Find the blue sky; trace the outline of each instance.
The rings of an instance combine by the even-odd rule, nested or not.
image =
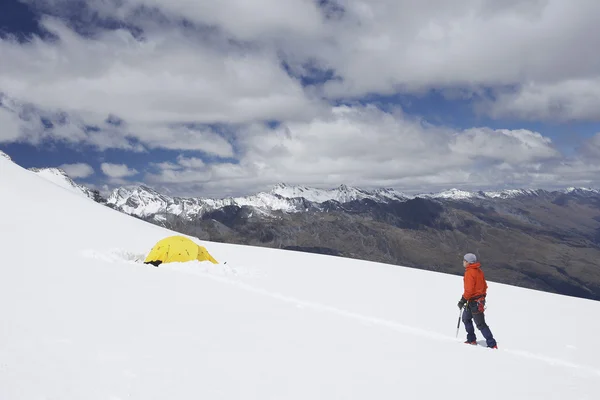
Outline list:
[[[392,187],[408,192],[436,191],[454,187],[470,190],[523,187],[600,186],[600,57],[596,53],[600,31],[592,16],[600,12],[600,4],[581,0],[579,7],[567,6],[561,1],[516,0],[502,5],[488,0],[464,0],[451,6],[440,0],[418,5],[408,1],[380,0],[364,3],[353,0],[327,1],[277,0],[204,2],[136,0],[94,2],[66,0],[4,0],[0,6],[0,149],[23,167],[60,167],[79,182],[106,192],[122,185],[145,184],[175,195],[213,197],[248,194],[267,189],[279,182],[327,188],[344,184],[365,187]]]

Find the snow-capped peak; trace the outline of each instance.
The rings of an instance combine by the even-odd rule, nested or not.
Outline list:
[[[328,189],[312,188],[304,186],[290,186],[283,184],[277,184],[269,193],[288,199],[302,198],[314,203],[324,203],[328,201],[336,201],[342,203],[358,200],[367,199],[371,199],[376,201],[395,200],[406,199],[405,195],[392,189],[377,189],[373,191],[369,191],[362,189],[342,184],[338,188]]]
[[[484,196],[495,199],[498,198],[504,199],[513,198],[524,196],[539,196],[539,191],[532,189],[508,189],[508,190],[484,192]]]
[[[296,198],[300,197],[307,198],[306,196],[313,192],[319,191],[319,189],[314,189],[303,186],[291,186],[284,183],[279,183],[272,188],[268,193],[275,195],[288,199]]]
[[[158,191],[143,185],[138,186],[133,186],[121,187],[114,190],[108,198],[106,203],[116,206],[127,213],[139,216],[145,216],[159,213],[163,213],[168,209],[170,204],[173,205],[175,200],[165,195],[160,194]]]
[[[126,202],[129,198],[133,196],[141,198],[155,198],[162,199],[164,202],[168,197],[151,188],[144,185],[140,185],[138,186],[126,186],[115,189],[109,197],[109,202],[119,205],[122,203]]]
[[[396,190],[392,188],[380,188],[380,189],[373,190],[375,194],[380,197],[392,200],[405,200],[412,197],[402,192]]]
[[[286,184],[282,182],[275,185],[274,184],[273,190],[285,190],[290,187]]]
[[[128,214],[144,217],[152,217],[159,220],[166,218],[167,214],[171,214],[188,219],[196,218],[208,212],[228,206],[247,207],[252,207],[261,215],[268,215],[272,212],[279,211],[288,213],[303,212],[309,209],[320,209],[324,207],[324,203],[334,201],[342,204],[354,201],[369,200],[376,202],[385,203],[392,201],[404,201],[417,197],[440,200],[463,201],[507,199],[530,196],[541,196],[548,193],[543,190],[525,189],[517,189],[483,192],[471,192],[455,188],[436,193],[408,195],[390,188],[367,190],[345,185],[330,189],[325,189],[279,183],[269,191],[247,196],[217,199],[205,198],[186,198],[172,197],[162,194],[156,190],[146,186],[122,187],[114,190],[108,199],[107,203]],[[600,193],[592,189],[581,189],[591,193]],[[570,188],[571,193],[580,193],[574,188]]]
[[[600,190],[596,189],[581,187],[570,187],[565,190],[565,193],[569,194],[576,193],[599,194],[600,194]]]
[[[426,197],[442,199],[461,200],[474,198],[478,198],[482,197],[479,194],[458,189],[452,187],[452,189],[444,191],[437,193],[432,193],[419,196]]]
[[[341,203],[357,200],[368,198],[373,199],[377,197],[373,193],[354,187],[350,187],[343,184],[333,191],[337,192],[337,199],[335,199]]]
[[[108,205],[112,205],[126,213],[142,217],[164,218],[166,214],[173,214],[186,218],[197,217],[207,212],[227,206],[252,207],[263,214],[274,211],[293,212],[302,212],[311,207],[319,208],[320,204],[331,201],[342,203],[358,200],[369,199],[380,202],[387,202],[393,200],[406,200],[407,196],[392,189],[381,189],[370,191],[344,185],[331,189],[321,189],[302,186],[293,186],[282,183],[278,183],[270,191],[242,197],[232,197],[221,199],[199,198],[173,198],[162,194],[155,190],[145,186],[123,187],[114,190],[107,200]]]
[[[39,175],[43,175],[55,177],[59,177],[64,180],[73,182],[72,181],[68,176],[65,171],[59,168],[29,168],[29,170],[38,174]]]

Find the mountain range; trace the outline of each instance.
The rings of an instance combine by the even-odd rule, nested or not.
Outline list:
[[[54,168],[40,168],[30,170],[71,191],[137,218],[206,240],[325,254],[387,263],[454,274],[462,274],[461,256],[468,251],[477,254],[485,268],[487,277],[495,281],[528,288],[590,299],[600,300],[600,190],[575,187],[552,191],[537,189],[470,192],[454,189],[441,192],[410,195],[391,189],[368,190],[342,185],[331,190],[278,184],[269,191],[248,196],[217,199],[171,197],[146,186],[125,187],[117,188],[106,197],[73,181],[61,170]]]
[[[470,192],[452,188],[443,192],[408,195],[393,189],[383,188],[369,191],[364,189],[342,185],[333,189],[321,189],[302,186],[289,186],[281,182],[267,192],[261,192],[250,196],[219,199],[170,197],[146,186],[122,187],[114,190],[107,199],[107,204],[128,214],[163,221],[166,215],[173,215],[188,220],[196,219],[209,212],[227,207],[250,207],[266,215],[273,215],[273,212],[294,213],[331,210],[333,208],[345,209],[341,206],[347,203],[367,201],[383,204],[406,201],[417,198],[444,201],[460,201],[473,203],[477,202],[528,198],[557,198],[561,196],[600,196],[600,190],[587,188],[571,188],[555,191],[525,189],[483,192]]]

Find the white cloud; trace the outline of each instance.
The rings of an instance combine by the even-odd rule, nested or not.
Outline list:
[[[129,168],[127,165],[123,164],[101,163],[101,168],[104,174],[111,178],[124,178],[132,176],[137,174],[138,172],[137,170]]]
[[[497,118],[506,117],[513,117],[531,120],[583,120],[600,121],[600,76],[592,79],[567,80],[555,83],[545,84],[530,83],[523,86],[515,92],[499,94],[497,100],[483,105],[482,110]]]
[[[312,172],[318,177],[336,172],[347,174],[347,181],[353,173],[364,176],[377,171],[379,176],[420,176],[446,169],[467,167],[475,160],[484,160],[488,162],[507,161],[513,163],[522,163],[556,156],[557,152],[551,146],[550,140],[537,133],[526,131],[495,131],[483,128],[456,132],[445,128],[435,127],[405,116],[398,112],[394,114],[384,112],[374,107],[357,107],[337,107],[330,118],[315,120],[307,124],[288,124],[274,132],[264,131],[246,135],[246,141],[240,139],[247,147],[247,160],[271,163],[275,160],[282,162],[277,168],[282,175],[296,171]]]
[[[328,83],[324,90],[330,97],[460,87],[477,90],[478,86],[491,87],[499,85],[547,87],[549,97],[553,87],[568,89],[560,96],[574,107],[573,115],[587,115],[584,102],[576,101],[583,89],[572,82],[600,79],[600,55],[595,51],[600,45],[600,27],[595,18],[600,12],[600,3],[593,0],[517,0],[506,2],[487,0],[466,0],[458,3],[439,0],[418,3],[408,0],[339,0],[340,18],[325,19],[316,2],[297,0],[282,2],[277,0],[201,2],[186,0],[125,0],[121,2],[89,2],[89,6],[102,15],[141,25],[146,29],[144,43],[123,32],[98,34],[96,40],[82,39],[54,20],[46,20],[45,24],[62,38],[62,43],[52,45],[36,42],[29,46],[12,46],[4,42],[2,52],[10,55],[5,74],[12,80],[11,90],[18,95],[32,89],[31,81],[42,84],[34,93],[39,100],[72,109],[73,104],[105,114],[109,111],[121,110],[125,117],[143,121],[210,121],[245,122],[263,119],[307,118],[319,109],[320,105],[282,71],[277,54],[285,55],[293,70],[301,70],[307,60],[325,68],[333,68],[343,80]],[[212,38],[203,42],[172,29],[145,21],[138,10],[141,5],[163,11],[167,19],[184,18],[214,30]],[[69,98],[51,99],[59,85],[68,88]],[[70,0],[55,0],[50,2],[66,8]],[[245,46],[227,44],[226,36],[239,41]],[[29,65],[16,73],[12,65]],[[42,68],[35,65],[53,65],[60,68]],[[66,80],[65,76],[76,78],[74,82]],[[552,99],[539,99],[543,103]]]
[[[280,66],[275,52],[267,49],[242,49],[232,46],[222,49],[187,36],[176,30],[148,31],[144,41],[138,41],[127,31],[100,32],[95,39],[81,37],[57,20],[45,18],[42,23],[61,39],[55,42],[46,42],[34,39],[27,45],[0,39],[0,51],[3,55],[0,65],[0,85],[8,96],[32,102],[43,108],[58,109],[104,119],[110,114],[118,115],[128,122],[164,124],[188,121],[213,123],[218,122],[236,123],[264,119],[291,119],[312,114],[318,105],[310,102],[299,83],[291,79]]]
[[[178,170],[166,169],[157,174],[147,174],[145,180],[151,183],[158,183],[170,188],[175,192],[180,193],[190,193],[189,188],[185,187],[189,184],[201,184],[211,181],[212,175],[210,170],[204,170],[200,171],[195,169],[186,169]]]
[[[600,3],[586,0],[567,2],[560,0],[525,0],[499,3],[494,1],[480,0],[449,2],[442,0],[415,3],[411,1],[381,0],[366,2],[350,0],[344,3],[347,7],[347,18],[336,26],[331,47],[319,46],[320,55],[347,80],[328,84],[328,93],[342,95],[346,93],[363,94],[369,92],[394,92],[397,88],[410,89],[482,85],[510,85],[528,82],[558,82],[569,79],[599,75],[600,58],[594,50],[600,43],[600,27],[595,21],[600,9]]]
[[[284,2],[276,0],[257,0],[250,2],[243,0],[222,0],[218,2],[186,0],[167,1],[163,0],[130,0],[120,10],[122,14],[129,8],[142,5],[158,8],[172,15],[181,16],[212,26],[218,26],[225,30],[229,35],[242,40],[254,40],[268,38],[281,34],[305,36],[315,35],[324,29],[321,19],[321,14],[315,2],[302,0],[288,0]]]
[[[579,157],[569,159],[565,159],[559,162],[544,166],[537,166],[537,170],[523,171],[515,170],[510,176],[513,181],[506,181],[511,187],[520,186],[522,187],[526,185],[530,187],[541,188],[587,187],[600,188],[600,160],[590,160]]]
[[[17,141],[21,137],[20,126],[20,122],[17,116],[16,116],[11,112],[0,106],[0,143],[5,142],[10,142]]]
[[[589,158],[596,159],[600,164],[600,133],[597,133],[592,137],[584,142],[579,151],[585,156]]]
[[[451,150],[457,154],[461,154],[472,159],[480,157],[484,157],[488,159],[502,161],[511,165],[517,165],[528,162],[554,158],[560,158],[561,154],[552,146],[552,141],[539,133],[522,129],[518,130],[508,130],[506,129],[494,130],[487,128],[473,128],[460,133],[456,134],[455,141],[450,146]]]
[[[43,18],[41,23],[61,39],[55,42],[32,41],[26,45],[0,39],[0,88],[9,95],[51,111],[62,110],[80,116],[84,122],[100,123],[108,114],[118,115],[132,125],[143,128],[125,132],[143,143],[146,137],[156,146],[177,145],[163,138],[179,132],[170,125],[184,122],[238,124],[275,119],[289,122],[306,121],[322,115],[328,109],[318,97],[319,88],[305,89],[282,69],[280,57],[285,57],[293,71],[302,71],[306,62],[325,68],[333,68],[342,79],[327,83],[322,90],[330,97],[448,88],[472,90],[500,85],[523,87],[515,94],[501,95],[498,103],[485,108],[492,115],[548,119],[557,117],[599,119],[597,82],[600,78],[600,28],[595,17],[600,11],[600,3],[592,0],[518,0],[503,2],[488,0],[466,0],[460,3],[437,0],[417,3],[407,0],[339,0],[340,18],[326,19],[315,1],[279,0],[201,2],[186,0],[125,0],[86,3],[97,14],[144,28],[143,40],[138,40],[125,30],[107,31],[96,29],[93,38],[79,36],[57,19]],[[29,0],[32,4],[59,12],[72,6],[71,0]],[[150,21],[139,7],[162,11],[167,22]],[[198,30],[180,28],[176,18],[184,18],[197,24]],[[191,145],[184,140],[181,149]]]
[[[182,167],[178,165],[171,162],[162,162],[158,163],[151,163],[150,165],[156,169],[161,170],[177,170],[181,168]]]
[[[205,168],[206,166],[205,162],[201,159],[193,157],[189,157],[179,156],[177,159],[178,164],[184,167],[189,168],[194,168],[196,169],[201,168]]]
[[[297,35],[301,37],[321,35],[325,28],[320,10],[315,2],[302,0],[288,0],[284,2],[276,0],[257,0],[250,2],[243,0],[221,0],[217,2],[188,0],[124,0],[120,1],[88,1],[87,5],[93,12],[102,17],[108,17],[125,21],[152,25],[139,17],[144,15],[140,7],[153,10],[160,10],[162,14],[161,19],[179,19],[183,18],[213,28],[218,28],[237,40],[245,41],[266,39],[279,36]],[[26,2],[60,14],[61,10],[73,5],[76,0],[21,0]]]
[[[207,154],[222,157],[232,157],[234,153],[232,146],[228,141],[218,134],[208,128],[193,129],[184,127],[162,128],[149,126],[145,128],[142,126],[134,126],[128,131],[130,135],[138,137],[150,148],[162,148],[174,150],[190,150],[203,152]]]
[[[433,89],[466,94],[494,92],[493,102],[480,104],[482,111],[496,118],[511,117],[538,120],[600,120],[600,24],[600,2],[592,0],[513,0],[509,1],[481,0],[416,2],[407,0],[338,0],[341,11],[333,18],[325,18],[316,1],[276,0],[202,2],[187,0],[127,0],[87,2],[97,14],[143,28],[142,40],[125,30],[107,31],[89,26],[94,35],[82,37],[55,18],[42,18],[42,24],[60,38],[56,41],[33,40],[23,44],[0,38],[0,90],[21,105],[12,109],[21,119],[0,110],[0,118],[9,128],[0,139],[38,143],[48,138],[72,144],[91,144],[102,150],[110,148],[146,151],[158,148],[202,152],[201,158],[183,157],[158,165],[145,179],[180,190],[200,190],[214,194],[254,191],[279,181],[328,187],[344,183],[362,186],[435,187],[561,182],[560,174],[587,179],[595,169],[595,139],[587,142],[580,156],[567,160],[542,133],[520,129],[510,130],[481,127],[461,130],[433,126],[397,110],[389,114],[368,106],[331,107],[326,100],[369,94],[420,93]],[[294,73],[308,73],[310,66],[333,69],[340,79],[306,89],[282,67],[282,58]],[[127,166],[107,167],[113,183],[127,180],[131,171]],[[71,0],[30,0],[30,3],[66,8]],[[138,7],[143,5],[162,16],[151,21]],[[283,121],[280,127],[268,130],[263,123],[269,120]],[[108,114],[120,117],[123,124],[106,123]],[[52,128],[41,127],[40,115],[54,123]],[[178,18],[193,22],[196,26],[183,28]],[[215,156],[229,162],[210,164]]]
[[[72,178],[86,178],[94,174],[94,170],[89,164],[83,163],[77,163],[73,164],[63,164],[58,167],[63,170]]]
[[[183,123],[204,124],[235,124],[266,120],[308,120],[327,107],[325,103],[304,90],[299,82],[289,77],[280,64],[276,49],[263,46],[242,46],[230,44],[225,40],[214,43],[187,35],[175,28],[155,27],[146,31],[144,41],[136,40],[127,30],[101,31],[93,38],[82,37],[56,19],[42,18],[42,24],[60,38],[56,41],[43,41],[35,38],[26,44],[0,39],[0,87],[8,99],[14,99],[15,104],[33,104],[40,114],[68,116],[67,124],[58,125],[53,129],[45,131],[38,121],[30,121],[28,129],[15,137],[14,128],[10,137],[36,144],[44,137],[97,146],[101,150],[113,147],[141,151],[140,147],[133,146],[128,139],[136,139],[145,147],[204,151],[222,157],[231,157],[231,146],[208,129],[196,131],[180,127]],[[116,115],[127,123],[127,127],[106,125],[105,120],[109,115]],[[100,131],[87,132],[86,126],[96,126]]]
[[[274,130],[258,125],[238,133],[236,140],[240,154],[239,163],[210,164],[185,162],[180,157],[177,170],[171,167],[146,175],[145,180],[154,184],[165,186],[183,195],[198,195],[216,197],[249,193],[268,189],[277,182],[322,187],[333,187],[343,183],[367,188],[380,187],[394,187],[408,191],[427,191],[457,187],[477,190],[501,186],[512,187],[568,184],[576,174],[583,176],[588,181],[596,167],[591,163],[568,161],[556,149],[550,139],[537,132],[525,130],[494,130],[487,128],[475,128],[459,131],[436,127],[402,114],[399,110],[389,113],[371,106],[337,107],[331,115],[306,123],[285,124]]]
[[[139,152],[145,149],[138,144],[132,144],[128,139],[127,133],[102,121],[91,130],[80,117],[59,112],[51,112],[37,108],[31,104],[24,104],[4,96],[0,98],[6,108],[0,107],[0,117],[2,126],[6,126],[5,134],[10,133],[6,141],[23,141],[38,146],[42,141],[50,139],[72,145],[87,144],[94,146],[101,151],[111,148],[121,149]],[[45,126],[42,122],[43,117],[50,125]]]

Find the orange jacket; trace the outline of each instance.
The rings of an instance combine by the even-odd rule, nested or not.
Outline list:
[[[480,263],[476,262],[477,263],[468,264],[465,269],[464,279],[464,291],[463,296],[466,300],[470,300],[475,297],[481,296],[486,294],[487,290],[487,285]]]

